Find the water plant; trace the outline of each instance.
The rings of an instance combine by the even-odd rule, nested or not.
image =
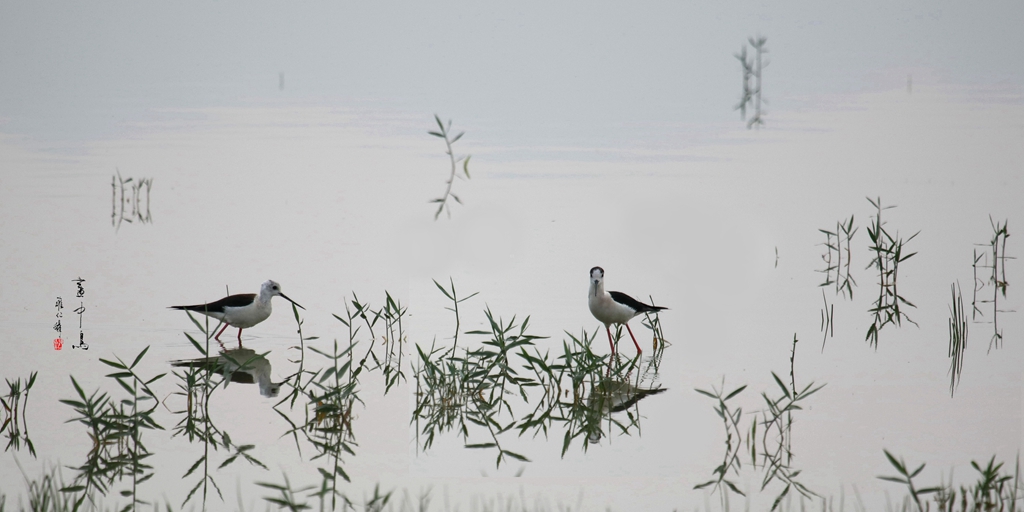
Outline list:
[[[914,239],[920,232],[916,233],[905,240],[900,237],[898,231],[894,236],[885,229],[885,223],[882,219],[882,212],[896,206],[883,206],[880,197],[874,200],[867,198],[876,211],[867,229],[873,255],[872,259],[866,268],[874,268],[878,274],[878,295],[869,311],[873,316],[873,323],[869,327],[865,339],[877,350],[879,332],[887,325],[900,326],[903,320],[916,324],[907,315],[903,307],[917,307],[899,294],[897,286],[899,265],[916,254],[904,252],[904,245]]]
[[[740,454],[749,454],[752,467],[763,471],[761,492],[774,482],[782,483],[782,488],[774,500],[771,510],[776,510],[791,491],[795,491],[806,499],[818,496],[797,479],[802,471],[793,467],[792,435],[793,413],[802,409],[802,402],[825,386],[815,386],[813,382],[798,390],[795,381],[795,351],[798,340],[794,334],[790,360],[790,383],[788,388],[774,371],[772,376],[781,393],[775,397],[767,391],[761,393],[765,408],[759,411],[748,427],[741,427],[742,407],[729,405],[728,401],[739,396],[748,386],[743,385],[725,394],[724,377],[721,389],[712,387],[712,391],[694,389],[699,393],[716,401],[715,411],[723,421],[726,436],[723,460],[712,472],[715,478],[697,485],[695,489],[712,486],[712,492],[719,492],[723,510],[728,508],[728,491],[745,496],[727,476],[731,470],[733,476],[739,476],[742,465]]]
[[[742,466],[740,455],[743,443],[743,430],[740,426],[742,411],[741,407],[730,408],[728,401],[734,398],[744,391],[747,386],[743,385],[726,394],[725,381],[724,376],[720,389],[713,387],[711,392],[697,388],[695,391],[716,401],[714,408],[715,412],[722,419],[725,432],[725,448],[722,462],[712,472],[715,478],[694,486],[694,490],[712,486],[712,492],[720,492],[723,509],[727,506],[727,494],[721,490],[723,484],[729,490],[742,496],[746,496],[727,476],[731,470],[734,475],[739,476],[739,472]],[[751,444],[751,460],[756,462],[756,455],[755,448]]]
[[[223,350],[219,356],[212,355],[211,336],[220,325],[210,328],[209,317],[204,316],[202,323],[190,312],[185,313],[203,336],[203,344],[186,331],[185,336],[202,357],[198,359],[177,361],[171,364],[182,369],[173,372],[178,390],[171,393],[164,401],[165,405],[171,397],[181,397],[182,408],[175,410],[168,408],[172,415],[181,417],[172,430],[172,438],[181,437],[190,443],[201,444],[202,451],[182,477],[186,479],[195,474],[200,476],[180,505],[186,505],[202,489],[201,500],[205,507],[211,487],[223,502],[223,494],[211,470],[214,453],[223,450],[228,453],[216,467],[218,471],[242,459],[252,465],[267,469],[266,465],[252,455],[255,445],[236,445],[228,432],[213,422],[210,407],[212,397],[218,389],[226,388],[230,382],[244,380],[238,379],[254,368],[256,362],[267,355],[244,350],[232,351]],[[218,361],[230,364],[217,364]]]
[[[920,512],[925,510],[921,503],[921,495],[940,492],[941,487],[916,488],[913,482],[913,478],[917,477],[925,467],[924,462],[915,469],[911,471],[901,456],[898,460],[887,450],[883,450],[886,457],[890,463],[898,472],[898,476],[877,476],[880,479],[906,485],[910,496],[913,500]]]
[[[506,322],[486,308],[484,312],[489,329],[469,331],[463,334],[484,336],[477,349],[458,347],[458,332],[450,349],[433,344],[428,348],[417,345],[418,358],[414,367],[416,386],[416,406],[411,422],[416,425],[418,447],[428,450],[440,433],[455,430],[469,449],[495,449],[497,466],[508,459],[529,461],[524,455],[510,451],[503,442],[505,433],[515,430],[520,435],[547,436],[555,424],[565,429],[562,446],[563,457],[574,439],[584,437],[583,450],[614,428],[626,435],[638,430],[640,414],[632,409],[640,399],[664,390],[644,388],[641,383],[651,372],[655,373],[665,346],[660,323],[654,314],[644,323],[655,335],[656,355],[642,372],[639,357],[627,360],[596,354],[590,349],[595,336],[584,331],[578,336],[568,333],[561,353],[542,353],[534,343],[542,337],[528,333],[529,317],[518,323],[515,316]],[[447,289],[435,281],[437,287],[452,304],[447,308],[456,314],[456,330],[460,324],[458,304],[475,295],[460,298],[452,281]],[[470,442],[475,432],[484,434],[484,442]],[[628,420],[620,420],[612,414],[625,411]]]
[[[130,509],[135,510],[139,504],[147,504],[138,498],[138,486],[154,476],[153,468],[144,461],[152,455],[142,441],[142,433],[146,430],[164,430],[152,417],[160,401],[149,386],[166,375],[162,374],[147,379],[136,373],[135,369],[148,350],[148,346],[138,354],[130,365],[125,363],[119,358],[115,361],[99,359],[103,363],[118,371],[105,376],[114,380],[129,396],[115,401],[107,393],[97,390],[88,396],[72,375],[71,380],[79,399],[63,399],[59,401],[72,407],[77,416],[67,421],[81,423],[87,427],[93,445],[85,462],[75,469],[78,473],[71,485],[60,490],[66,493],[77,493],[74,509],[78,511],[86,498],[92,498],[94,491],[106,495],[113,484],[127,476],[131,479],[130,488],[120,491],[122,496],[131,498]]]
[[[453,337],[452,347],[449,352],[454,352],[458,344],[458,339],[460,327],[459,304],[468,300],[477,295],[480,292],[475,292],[463,298],[459,298],[452,278],[450,278],[450,292],[439,284],[435,279],[433,281],[435,285],[445,296],[453,304],[450,306],[446,306],[446,309],[453,312],[455,316],[455,327]]]
[[[471,155],[467,155],[463,157],[456,157],[452,147],[466,132],[460,132],[452,137],[451,132],[451,120],[448,121],[447,125],[442,122],[439,117],[435,113],[435,119],[440,131],[428,131],[429,134],[444,139],[446,146],[446,151],[451,163],[451,171],[448,179],[446,182],[446,188],[444,194],[440,197],[432,200],[429,202],[438,204],[438,208],[435,214],[435,221],[444,210],[450,219],[451,214],[450,205],[447,200],[451,199],[462,205],[461,199],[451,191],[456,177],[462,179],[462,176],[458,175],[458,163],[462,162],[463,173],[466,179],[470,179],[470,174],[468,168]]]
[[[466,443],[466,449],[497,449],[496,467],[508,458],[528,462],[526,457],[502,447],[500,435],[516,426],[510,396],[521,396],[525,401],[528,388],[538,385],[537,381],[518,372],[510,360],[518,350],[523,350],[541,337],[528,333],[529,317],[518,323],[514,315],[509,321],[496,317],[487,307],[485,314],[490,329],[469,331],[465,334],[488,336],[479,349],[466,349],[459,355],[431,347],[429,354],[418,347],[419,365],[417,371],[417,405],[413,415],[413,422],[417,423],[417,430],[425,436],[425,447],[429,446],[438,430],[456,427]],[[470,433],[467,422],[485,428],[487,442],[470,443]],[[514,417],[512,421],[502,424],[503,411]],[[421,419],[425,423],[421,429],[418,424]]]
[[[37,457],[34,445],[29,437],[26,410],[30,391],[36,381],[37,372],[33,371],[27,379],[16,378],[13,382],[5,378],[9,390],[6,395],[0,396],[0,420],[0,429],[8,439],[5,452],[13,449],[18,451],[24,443],[32,457]]]
[[[950,306],[949,333],[949,344],[948,355],[950,359],[950,392],[952,397],[959,383],[962,370],[964,353],[966,349],[968,334],[968,325],[966,313],[964,309],[963,299],[958,282],[951,285],[952,302]]]
[[[780,481],[784,487],[773,503],[773,510],[778,507],[780,502],[791,490],[795,490],[808,499],[817,495],[796,479],[802,471],[792,467],[792,439],[793,411],[802,410],[801,402],[823,388],[825,384],[815,387],[813,381],[798,391],[795,381],[795,355],[798,338],[794,335],[790,361],[790,385],[789,389],[773,371],[772,376],[782,394],[774,398],[766,392],[761,393],[766,408],[761,411],[762,419],[760,423],[762,430],[760,446],[761,467],[765,469],[761,491],[774,481]],[[754,422],[751,427],[750,438],[756,439],[758,422]],[[757,448],[751,447],[752,459]]]
[[[1002,333],[998,325],[998,313],[1011,311],[999,310],[999,299],[1000,295],[1005,299],[1009,282],[1006,277],[1005,263],[1007,259],[1016,259],[1006,255],[1006,241],[1009,236],[1006,220],[1000,223],[993,220],[990,215],[989,219],[993,232],[991,240],[986,244],[978,244],[988,248],[985,252],[974,251],[974,297],[972,301],[972,320],[977,322],[977,316],[984,315],[978,304],[991,304],[993,335],[990,340],[989,349],[1001,347],[1003,338]],[[978,300],[978,292],[983,290],[987,286],[991,288],[992,298]],[[978,268],[989,270],[986,280],[978,278]]]
[[[822,244],[827,250],[822,256],[826,268],[816,271],[825,274],[825,280],[818,286],[825,287],[834,286],[837,295],[841,294],[846,298],[853,299],[853,293],[852,287],[857,285],[851,273],[852,253],[851,249],[852,241],[859,227],[854,227],[854,218],[853,214],[847,221],[837,221],[835,231],[823,229],[818,230],[826,236],[826,241]]]

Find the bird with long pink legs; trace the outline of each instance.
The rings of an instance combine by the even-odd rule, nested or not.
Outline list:
[[[642,313],[655,313],[668,308],[645,304],[624,293],[615,291],[606,292],[604,288],[604,270],[600,267],[593,267],[590,272],[589,308],[594,317],[605,325],[613,355],[615,352],[615,348],[610,330],[612,324],[625,325],[637,349],[639,355],[642,351],[628,324],[629,320]]]
[[[280,285],[276,281],[268,280],[262,284],[260,294],[234,294],[211,303],[185,306],[174,306],[170,308],[198,312],[221,321],[225,324],[215,337],[216,342],[220,343],[219,337],[229,325],[238,328],[238,338],[239,348],[242,349],[241,334],[242,329],[251,327],[267,319],[272,312],[271,299],[275,296],[280,296],[302,309],[305,309],[282,293]]]

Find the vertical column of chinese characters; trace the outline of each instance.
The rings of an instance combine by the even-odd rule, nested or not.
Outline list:
[[[79,316],[79,345],[72,345],[72,348],[81,348],[88,351],[89,347],[84,340],[84,332],[82,322],[82,314],[85,312],[84,301],[80,301],[80,306],[74,310]],[[77,284],[77,290],[76,297],[80,298],[84,298],[85,292],[83,284],[86,281],[80,277],[72,281]]]
[[[57,310],[56,315],[57,320],[53,327],[53,329],[57,332],[58,336],[53,340],[54,350],[61,350],[63,345],[62,335],[61,337],[62,329],[61,321],[62,317],[62,312],[63,306],[62,299],[59,295],[56,300],[55,306]]]

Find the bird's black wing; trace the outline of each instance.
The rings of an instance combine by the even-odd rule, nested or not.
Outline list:
[[[666,309],[665,307],[653,306],[645,304],[635,299],[624,293],[615,291],[610,291],[609,294],[614,301],[631,308],[639,313],[651,312],[655,312]]]
[[[171,306],[172,309],[186,310],[200,312],[223,313],[225,307],[243,307],[253,303],[256,298],[256,294],[235,294],[208,304],[204,304],[185,306]]]

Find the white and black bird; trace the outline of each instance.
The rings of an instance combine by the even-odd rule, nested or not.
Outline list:
[[[245,384],[258,384],[261,395],[267,397],[277,397],[280,391],[281,383],[275,383],[271,381],[271,364],[264,354],[258,354],[252,349],[238,348],[240,349],[226,350],[219,355],[214,357],[172,361],[172,366],[177,367],[203,368],[223,375],[228,381]]]
[[[668,308],[644,304],[624,293],[615,291],[606,292],[604,288],[604,270],[600,267],[593,267],[590,272],[589,308],[595,318],[605,325],[613,354],[615,349],[610,330],[612,324],[625,325],[639,353],[642,351],[628,325],[628,321],[639,314],[657,312]]]
[[[219,337],[228,326],[239,328],[238,335],[239,348],[241,348],[241,329],[250,328],[267,319],[271,314],[272,310],[271,299],[275,296],[280,296],[291,302],[300,308],[304,308],[282,293],[280,285],[276,281],[268,280],[262,284],[260,294],[237,294],[229,296],[211,303],[186,306],[173,306],[169,308],[201,313],[225,323],[224,327],[216,334],[215,339],[220,342]]]

